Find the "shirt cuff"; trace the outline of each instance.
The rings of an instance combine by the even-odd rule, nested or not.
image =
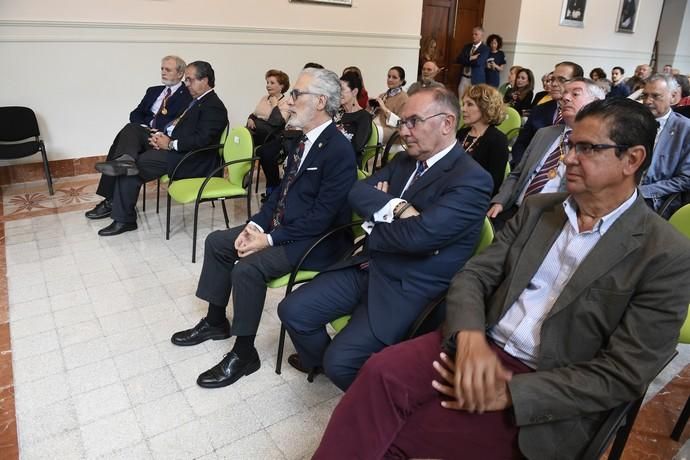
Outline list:
[[[385,205],[380,209],[373,214],[373,218],[374,222],[382,222],[391,223],[394,218],[394,210],[397,205],[401,203],[406,203],[406,200],[398,198],[393,198]]]
[[[248,222],[263,233],[265,233],[264,229],[258,224],[256,222],[252,221]],[[269,246],[273,246],[273,242],[272,238],[270,234],[266,234],[269,245]]]
[[[168,150],[172,150],[177,151],[178,140],[174,140],[168,145],[170,145],[170,149]]]

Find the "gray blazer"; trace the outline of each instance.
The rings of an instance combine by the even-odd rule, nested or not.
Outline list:
[[[501,186],[498,193],[492,199],[490,204],[501,204],[505,210],[515,205],[518,198],[537,168],[542,158],[550,153],[549,149],[554,142],[560,137],[564,128],[563,124],[562,125],[549,126],[539,129],[525,151],[518,166],[514,169],[504,181]],[[563,180],[559,191],[565,191],[565,184]]]
[[[640,189],[644,197],[652,200],[655,209],[659,208],[663,203],[666,197],[676,192],[690,192],[690,119],[676,113],[672,111],[663,129],[660,133],[653,154],[652,163],[643,178]],[[672,205],[670,211],[677,209],[681,204],[680,200]]]
[[[623,213],[586,257],[565,287],[542,325],[536,372],[513,376],[509,385],[522,453],[529,458],[577,458],[586,447],[608,410],[640,396],[668,357],[673,353],[690,302],[690,241],[652,211],[639,196],[633,206]],[[567,220],[562,205],[566,193],[534,195],[527,199],[516,215],[496,236],[496,241],[481,254],[471,259],[452,281],[447,298],[447,318],[443,335],[449,338],[460,330],[483,330],[496,324],[529,283]]]

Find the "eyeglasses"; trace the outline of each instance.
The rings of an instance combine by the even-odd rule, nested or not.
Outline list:
[[[184,82],[188,84],[193,83],[191,82],[196,81],[200,80],[198,78],[190,77],[185,77]]]
[[[297,89],[293,89],[289,94],[295,102],[301,95],[304,95],[306,94],[320,96],[322,95],[314,92],[302,91]]]
[[[571,81],[572,80],[561,76],[555,77],[557,76],[551,76],[548,80],[549,83],[553,83],[557,82],[561,84],[564,84]]]
[[[593,153],[609,149],[615,149],[618,151],[622,151],[628,149],[631,145],[623,144],[594,144],[583,142],[573,143],[569,141],[564,144],[564,153],[567,154],[574,149],[575,154],[579,156],[591,156]]]
[[[436,113],[438,114],[431,115],[425,118],[422,118],[415,115],[410,117],[406,119],[399,119],[397,123],[397,128],[401,128],[403,125],[409,129],[414,129],[418,122],[425,122],[430,119],[443,115],[446,116],[451,115],[447,113]]]

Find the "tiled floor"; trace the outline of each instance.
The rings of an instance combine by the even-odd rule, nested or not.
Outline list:
[[[206,390],[195,385],[196,375],[219,361],[228,348],[228,341],[211,342],[188,348],[174,347],[169,340],[171,332],[194,325],[207,308],[194,295],[203,253],[203,244],[198,245],[198,263],[191,264],[191,206],[173,208],[171,240],[164,239],[165,214],[155,214],[153,188],[149,188],[149,210],[140,214],[138,231],[102,239],[95,232],[110,222],[85,220],[82,212],[95,204],[95,175],[56,181],[56,195],[48,198],[41,183],[15,186],[3,190],[0,230],[4,251],[0,250],[0,376],[0,459],[16,459],[17,444],[11,443],[15,412],[19,454],[22,459],[78,459],[85,458],[154,459],[196,458],[297,459],[308,457],[314,450],[332,410],[340,398],[340,391],[321,376],[310,385],[303,376],[285,365],[282,376],[274,373],[279,325],[275,310],[283,290],[270,291],[256,342],[263,362],[260,371],[224,389]],[[225,227],[220,208],[203,205],[200,220],[200,244],[211,230]],[[661,388],[690,363],[690,351],[685,347],[672,368],[654,384],[654,402],[669,391]],[[677,400],[641,417],[642,422],[661,417],[674,421],[688,388],[673,391]],[[635,452],[660,453],[657,441],[643,433],[635,435]],[[245,221],[244,203],[238,200],[227,207],[233,224]],[[681,445],[668,441],[661,458],[671,458]],[[7,330],[8,304],[11,353]]]

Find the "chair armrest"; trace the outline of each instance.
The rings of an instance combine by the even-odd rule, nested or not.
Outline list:
[[[333,235],[346,229],[358,226],[362,224],[363,220],[357,220],[337,227],[329,231],[323,235],[305,251],[292,271],[289,278],[286,290],[286,295],[291,292],[295,284],[295,280],[299,271],[301,270],[303,264],[307,258],[316,247],[324,241]],[[353,252],[361,246],[366,238],[366,237],[358,241],[354,244],[351,252]]]
[[[387,164],[390,150],[391,150],[393,145],[400,139],[399,131],[395,131],[391,136],[388,141],[382,153],[381,166],[382,168]]]
[[[681,195],[681,192],[675,192],[671,194],[667,196],[667,197],[664,201],[661,206],[657,211],[658,215],[663,217],[671,203]]]
[[[251,162],[250,169],[250,180],[248,185],[248,189],[251,189],[251,178],[255,161],[261,158],[257,156],[243,159],[235,160],[221,164],[209,173],[200,187],[197,197],[197,201],[200,200],[204,190],[209,181],[215,176],[215,174],[227,167],[232,165],[247,162]]]
[[[182,159],[178,163],[173,170],[173,171],[169,176],[169,182],[172,183],[175,175],[177,171],[181,164],[185,162],[188,158],[197,153],[209,150],[217,149],[222,148],[225,144],[216,144],[199,149],[191,151],[184,155]]]
[[[414,338],[417,332],[426,320],[446,298],[446,292],[443,293],[425,305],[425,306],[421,313],[417,317],[414,322],[409,329],[406,335],[406,339]]]

